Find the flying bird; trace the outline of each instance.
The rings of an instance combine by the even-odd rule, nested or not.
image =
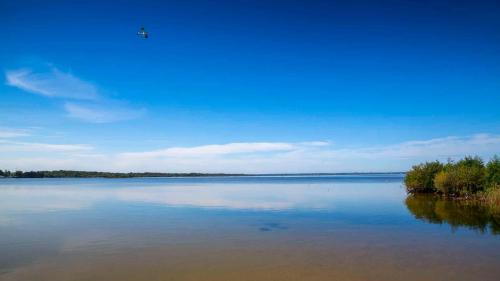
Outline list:
[[[148,37],[148,33],[145,29],[144,27],[141,27],[139,31],[138,30],[137,35],[145,39],[149,38]]]

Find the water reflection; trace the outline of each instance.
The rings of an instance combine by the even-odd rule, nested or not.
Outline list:
[[[403,189],[397,189],[399,182],[387,182],[384,178],[378,179],[374,182],[368,182],[364,177],[360,177],[360,182],[346,182],[344,178],[332,178],[318,177],[304,185],[304,178],[298,178],[299,185],[294,179],[277,179],[273,177],[239,178],[234,178],[211,182],[201,179],[199,183],[187,178],[184,182],[177,179],[153,179],[137,181],[131,180],[127,182],[116,180],[74,180],[70,182],[57,180],[39,181],[17,181],[10,185],[6,182],[0,182],[0,218],[5,222],[9,220],[5,216],[11,213],[24,212],[37,213],[51,211],[91,209],[95,204],[115,202],[155,204],[174,207],[216,208],[238,210],[331,210],[347,205],[359,204],[365,206],[372,204],[398,204]]]
[[[489,230],[492,234],[500,235],[500,212],[497,210],[480,202],[475,202],[459,200],[452,200],[432,195],[423,195],[411,195],[406,198],[405,203],[409,211],[418,219],[431,223],[441,224],[445,223],[450,225],[455,229],[458,227],[467,227],[471,229],[478,230],[483,233]]]
[[[483,235],[467,229],[453,234],[447,229],[435,224],[460,215],[446,204],[409,198],[405,207],[406,193],[401,183],[402,177],[345,177],[248,177],[184,179],[50,179],[38,180],[5,179],[0,181],[0,281],[15,280],[31,281],[102,280],[115,281],[150,280],[208,281],[229,280],[317,281],[332,280],[467,280],[496,281],[500,275],[500,239],[489,231]],[[492,224],[484,211],[476,208],[461,210],[474,217],[473,224],[489,230]],[[433,223],[416,223],[412,213],[419,218]]]

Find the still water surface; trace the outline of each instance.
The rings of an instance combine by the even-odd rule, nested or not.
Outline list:
[[[500,220],[483,208],[450,202],[428,197],[408,197],[402,185],[402,175],[359,175],[359,176],[179,178],[107,179],[0,179],[0,280],[65,280],[176,280],[274,280],[500,280]]]

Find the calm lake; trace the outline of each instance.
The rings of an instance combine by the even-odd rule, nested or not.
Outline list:
[[[407,197],[402,182],[402,175],[381,175],[328,176],[165,178],[105,179],[0,179],[0,280],[65,280],[170,280],[174,281],[193,280],[273,280],[483,280],[500,280],[500,220],[480,206],[461,204],[425,196]]]

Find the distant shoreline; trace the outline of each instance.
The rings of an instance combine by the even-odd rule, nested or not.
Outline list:
[[[406,172],[368,172],[318,173],[293,173],[261,174],[254,174],[210,173],[166,173],[144,172],[137,173],[133,172],[128,173],[108,172],[86,171],[60,170],[52,171],[26,171],[28,172],[19,171],[13,172],[0,170],[0,178],[161,178],[184,177],[214,177],[255,176],[328,176],[371,175],[404,175]]]

